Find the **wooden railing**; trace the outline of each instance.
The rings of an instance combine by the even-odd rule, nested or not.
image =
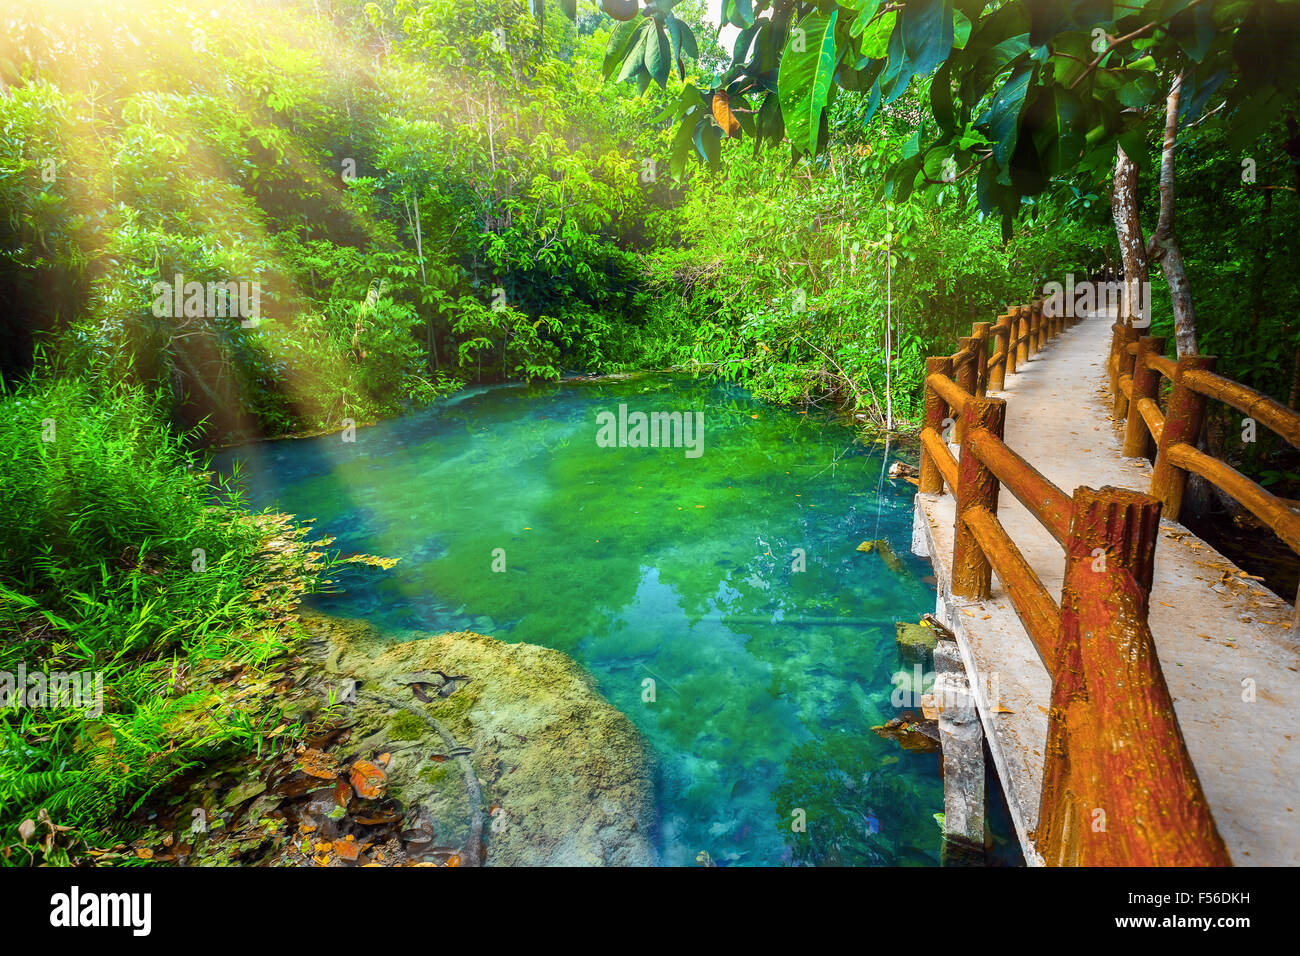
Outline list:
[[[956,502],[951,589],[954,597],[974,601],[990,599],[994,571],[1053,681],[1039,823],[1032,837],[1048,865],[1230,865],[1230,859],[1213,820],[1178,725],[1147,621],[1161,499],[1124,489],[1079,487],[1070,497],[1003,442],[1007,402],[986,396],[1079,319],[1044,315],[1041,300],[1011,308],[993,325],[978,322],[955,355],[928,359],[919,492],[938,495],[951,488]],[[1005,486],[1064,549],[1065,573],[1060,602],[1055,601],[998,518],[998,498]],[[953,454],[944,435],[950,422],[960,452]]]
[[[1125,422],[1124,456],[1147,457],[1155,461],[1150,493],[1162,502],[1164,517],[1179,521],[1189,473],[1201,476],[1246,508],[1296,552],[1300,554],[1300,515],[1289,501],[1277,497],[1227,463],[1196,449],[1209,398],[1223,402],[1284,438],[1294,446],[1300,447],[1300,414],[1265,395],[1214,373],[1215,356],[1190,355],[1174,361],[1164,355],[1165,338],[1141,336],[1130,324],[1113,323],[1108,370],[1115,419]],[[1163,409],[1159,401],[1164,379],[1173,384]],[[1292,632],[1300,631],[1300,595],[1297,596]]]

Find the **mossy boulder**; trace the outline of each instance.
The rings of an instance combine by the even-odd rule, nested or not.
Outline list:
[[[510,644],[467,631],[394,643],[364,623],[305,613],[302,621],[331,674],[359,681],[351,710],[354,723],[349,748],[363,755],[389,753],[386,790],[407,808],[408,819],[431,829],[429,846],[464,846],[481,831],[485,865],[647,865],[655,862],[650,839],[653,816],[652,768],[644,742],[630,721],[599,694],[589,676],[564,653],[530,644]],[[412,676],[428,672],[431,680],[412,682]]]

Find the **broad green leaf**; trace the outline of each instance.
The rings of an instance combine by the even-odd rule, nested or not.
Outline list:
[[[773,145],[778,144],[784,136],[784,125],[778,95],[770,91],[765,97],[757,117],[756,138],[767,137],[767,141]]]
[[[850,27],[850,35],[860,39],[859,53],[864,57],[875,59],[884,57],[888,50],[890,39],[896,25],[898,15],[896,11],[888,11],[869,24],[869,18],[860,15]]]
[[[1284,97],[1272,88],[1265,88],[1254,93],[1234,110],[1230,119],[1232,128],[1228,138],[1229,149],[1240,150],[1252,146],[1256,140],[1276,117],[1284,101]]]
[[[778,91],[786,130],[796,150],[815,153],[822,114],[827,102],[838,58],[834,34],[839,10],[833,10],[828,17],[816,12],[806,15],[791,32],[783,55],[778,78]]]
[[[1024,67],[1010,77],[996,95],[984,119],[989,128],[990,138],[993,142],[993,157],[1000,169],[1005,171],[1018,139],[1020,115],[1033,71],[1031,67]],[[1005,184],[1010,181],[1003,176],[998,179]]]
[[[700,111],[690,113],[683,118],[675,136],[670,161],[670,168],[673,174],[680,177],[685,171],[686,160],[689,155],[693,145],[694,133],[700,122]]]
[[[1139,168],[1145,168],[1149,163],[1150,159],[1146,142],[1145,131],[1138,127],[1119,136],[1118,143],[1128,158],[1134,162]]]
[[[1081,156],[1085,145],[1085,139],[1081,128],[1084,114],[1083,102],[1071,91],[1062,87],[1052,87],[1040,95],[1039,102],[1035,104],[1038,122],[1033,134],[1034,144],[1038,151],[1041,164],[1048,173],[1054,175],[1070,169]]]
[[[1117,91],[1117,98],[1122,105],[1132,108],[1139,108],[1148,105],[1156,94],[1158,89],[1158,81],[1154,74],[1134,71],[1130,76],[1129,81]]]
[[[953,32],[952,0],[909,0],[901,14],[899,26],[902,33],[904,50],[914,75],[926,76],[948,57],[951,51],[954,37]]]
[[[956,127],[956,115],[952,97],[950,70],[951,63],[947,63],[936,72],[930,88],[930,99],[932,112],[941,130],[948,130]]]
[[[645,20],[630,20],[625,22],[618,22],[611,31],[603,63],[602,73],[604,79],[608,80],[624,61],[639,31],[645,24]]]
[[[1109,0],[1024,0],[1029,12],[1030,26],[1030,44],[1035,47],[1045,44],[1059,34],[1072,31],[1087,30],[1097,24],[1108,22],[1114,19],[1113,3]]]
[[[953,10],[953,21],[954,25],[953,32],[954,36],[953,45],[954,49],[964,49],[968,41],[972,27],[971,21],[961,10]]]
[[[647,73],[661,88],[665,87],[671,66],[671,59],[669,41],[662,26],[650,18],[646,20],[649,26],[645,43],[644,63]]]
[[[1213,12],[1213,5],[1209,3],[1200,3],[1195,7],[1181,12],[1171,19],[1169,29],[1171,34],[1193,62],[1199,63],[1203,61],[1215,38],[1216,34]]]
[[[710,118],[704,118],[696,128],[694,135],[694,143],[701,157],[707,159],[711,167],[716,168],[720,167],[721,141],[722,132]]]
[[[722,20],[743,29],[751,26],[754,22],[752,0],[724,0]]]
[[[666,18],[665,23],[670,43],[670,57],[672,62],[676,64],[680,80],[685,80],[685,70],[684,57],[699,59],[695,39],[690,29],[682,20],[670,14]]]
[[[653,25],[649,19],[642,21],[637,33],[629,46],[620,71],[617,77],[617,82],[623,82],[643,71],[646,52],[647,39],[652,31]]]
[[[1199,78],[1199,71],[1194,71],[1189,74],[1184,86],[1180,102],[1179,120],[1182,125],[1199,119],[1209,100],[1229,76],[1228,69],[1220,69],[1204,79]]]

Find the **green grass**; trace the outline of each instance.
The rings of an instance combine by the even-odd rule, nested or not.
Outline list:
[[[260,712],[270,694],[236,703],[235,690],[257,689],[257,669],[285,648],[294,590],[309,589],[320,571],[291,531],[274,552],[265,551],[267,540],[284,526],[247,512],[236,494],[214,493],[200,463],[168,426],[161,402],[125,385],[101,392],[78,380],[30,384],[0,398],[0,642],[0,671],[93,672],[103,673],[102,714],[72,708],[8,707],[0,710],[0,847],[11,864],[40,859],[19,849],[18,825],[45,812],[55,826],[67,826],[44,858],[62,863],[67,845],[109,846],[122,836],[121,821],[152,793],[188,771],[231,754],[256,753],[268,715]],[[213,681],[241,665],[246,668],[234,689],[215,686]]]

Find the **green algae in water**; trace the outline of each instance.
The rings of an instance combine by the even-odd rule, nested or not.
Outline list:
[[[603,694],[634,721],[658,756],[658,850],[664,864],[692,864],[702,849],[723,865],[938,863],[940,836],[932,815],[944,805],[936,754],[906,754],[869,730],[894,715],[891,675],[899,669],[893,625],[933,609],[933,593],[921,579],[930,569],[909,554],[912,486],[882,479],[883,455],[856,442],[853,431],[821,417],[763,405],[739,389],[677,375],[466,392],[427,410],[358,431],[352,444],[337,435],[248,446],[222,456],[219,467],[241,458],[251,501],[308,517],[343,550],[401,558],[388,572],[352,564],[334,575],[344,593],[315,597],[312,603],[325,612],[367,619],[395,638],[460,629],[549,646],[571,655],[592,674]],[[704,412],[704,445],[698,458],[679,448],[599,447],[597,413],[631,410]],[[901,575],[857,545],[886,538],[905,563]],[[793,811],[803,811],[804,829],[793,826]]]

